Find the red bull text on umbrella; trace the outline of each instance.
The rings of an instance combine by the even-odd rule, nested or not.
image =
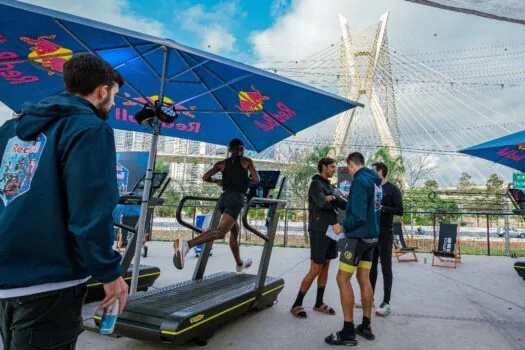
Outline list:
[[[25,75],[20,71],[14,68],[16,63],[22,63],[23,61],[15,62],[18,57],[16,53],[12,52],[2,52],[1,44],[7,43],[8,41],[5,36],[0,33],[0,60],[5,61],[13,61],[11,62],[0,63],[0,77],[4,79],[10,83],[8,84],[22,84],[34,82],[39,80],[39,78],[35,76],[31,75]]]

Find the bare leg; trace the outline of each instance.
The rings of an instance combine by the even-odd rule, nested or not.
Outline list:
[[[238,239],[239,235],[239,228],[237,223],[236,221],[230,231],[230,238],[229,243],[232,253],[237,265],[240,266],[244,263],[243,262],[240,257],[240,252]]]
[[[236,223],[234,218],[228,214],[223,214],[220,221],[218,228],[206,231],[203,233],[188,241],[189,248],[202,244],[207,243],[219,239],[223,239],[225,236],[232,228]]]
[[[369,276],[371,270],[363,268],[357,268],[357,277],[361,292],[361,296],[363,308],[363,315],[371,319],[371,311],[372,307],[373,291]]]
[[[321,265],[317,264],[312,261],[311,260],[311,264],[310,269],[306,275],[303,279],[300,288],[300,292],[306,294],[310,288],[313,283],[313,282],[318,276],[321,270]]]
[[[340,295],[344,318],[344,322],[353,322],[354,298],[353,288],[350,283],[350,280],[352,276],[352,273],[339,270],[337,276],[337,281],[340,291]]]
[[[329,268],[330,264],[330,260],[326,260],[324,264],[321,267],[318,279],[318,287],[321,288],[325,288],[327,283]]]
[[[304,297],[310,288],[314,281],[318,276],[321,270],[321,265],[315,263],[311,261],[310,269],[306,275],[303,279],[301,283],[299,292],[297,297],[292,307],[292,313],[297,316],[299,316],[302,318],[306,317],[306,312],[302,311],[298,313],[294,313],[294,308],[302,306]]]

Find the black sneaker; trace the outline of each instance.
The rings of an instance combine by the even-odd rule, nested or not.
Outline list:
[[[365,328],[361,325],[360,325],[356,327],[356,333],[361,336],[368,340],[374,340],[375,338],[374,334],[372,332],[371,328]]]

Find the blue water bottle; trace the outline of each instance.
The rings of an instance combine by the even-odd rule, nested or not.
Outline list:
[[[101,321],[99,327],[99,333],[107,335],[112,334],[115,328],[119,310],[119,299],[115,299],[112,305],[104,309],[104,313]]]
[[[263,193],[264,195],[263,188],[260,186],[259,186],[256,191],[256,197],[259,198],[263,198]],[[257,204],[256,207],[258,209],[261,207],[260,204]]]

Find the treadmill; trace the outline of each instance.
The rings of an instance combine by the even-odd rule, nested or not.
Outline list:
[[[278,222],[277,211],[286,207],[286,200],[250,197],[242,210],[242,221],[245,228],[265,241],[262,256],[257,274],[237,274],[233,272],[222,272],[204,276],[204,274],[213,242],[205,244],[191,280],[131,296],[122,314],[118,319],[114,331],[115,335],[148,341],[155,341],[177,345],[181,345],[193,339],[199,345],[205,345],[221,324],[252,310],[260,310],[273,306],[284,285],[284,279],[267,276],[267,272]],[[182,199],[178,206],[176,216],[180,224],[197,232],[203,231],[182,219],[181,214],[186,202],[192,200],[215,202],[216,206],[211,219],[210,227],[217,227],[221,215],[217,206],[218,198],[187,196]],[[248,223],[249,209],[257,207],[268,207],[268,221],[267,234],[263,234]],[[99,325],[103,310],[98,310],[94,317],[95,323]],[[131,259],[133,245],[128,245],[125,257]]]
[[[147,212],[146,226],[147,232],[152,233],[153,212],[155,206],[162,205],[165,201],[161,197],[170,182],[169,178],[165,181],[168,175],[165,171],[161,173],[154,173],[152,189],[151,193],[154,197],[151,198],[150,205]],[[160,275],[161,271],[157,266],[140,265],[137,290],[140,291],[146,291],[153,285]],[[119,201],[119,205],[140,205],[144,186],[144,177],[137,182],[132,191],[120,197]],[[85,299],[85,303],[101,300],[105,297],[105,292],[102,283],[92,279],[87,281],[88,292]],[[122,236],[126,238],[125,241],[127,246],[128,241],[127,237],[129,233],[133,234],[131,230],[138,225],[138,216],[129,216],[123,215],[121,225],[115,225],[122,230]],[[129,267],[124,270],[123,278],[129,286],[131,282],[133,265],[128,263]],[[148,252],[147,246],[144,246],[144,252],[143,256],[146,257]]]

